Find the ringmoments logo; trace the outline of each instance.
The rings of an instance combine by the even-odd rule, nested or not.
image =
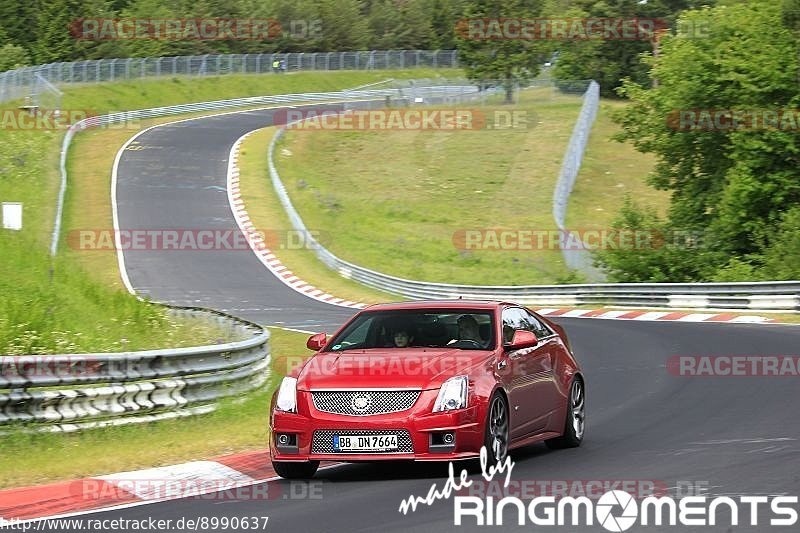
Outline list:
[[[612,490],[605,493],[596,502],[587,497],[568,497],[540,496],[526,502],[514,496],[503,497],[497,500],[491,497],[459,496],[454,497],[454,525],[496,526],[509,524],[543,526],[566,526],[599,525],[610,532],[622,532],[631,529],[634,525],[649,526],[713,526],[717,525],[784,526],[795,526],[798,521],[798,496],[753,496],[727,497],[690,496],[677,499],[666,496],[651,496],[638,501],[633,495],[623,490]]]

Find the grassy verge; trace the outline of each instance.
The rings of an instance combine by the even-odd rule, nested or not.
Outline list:
[[[619,126],[612,121],[611,114],[627,104],[623,102],[606,100],[602,100],[595,124],[593,128],[577,180],[571,196],[566,218],[567,227],[577,229],[596,228],[608,228],[622,204],[625,195],[629,195],[642,204],[651,206],[664,213],[669,205],[669,193],[655,189],[646,184],[645,179],[655,164],[655,159],[652,155],[639,152],[629,143],[619,143],[611,140],[611,136],[619,131]]]
[[[291,354],[305,357],[311,353],[305,347],[306,335],[277,329],[271,329],[272,372],[268,382],[261,390],[235,401],[227,401],[215,412],[183,419],[162,421],[148,424],[90,430],[72,434],[37,434],[18,432],[3,436],[3,452],[0,456],[0,488],[41,484],[55,481],[172,464],[254,449],[263,449],[268,443],[268,401],[286,370],[280,356]]]
[[[284,235],[292,228],[287,216],[273,189],[268,172],[267,153],[269,144],[275,133],[275,128],[264,128],[251,135],[242,143],[240,151],[240,187],[245,206],[254,225],[268,234]],[[301,279],[338,297],[368,303],[399,300],[397,296],[371,289],[360,284],[342,277],[337,273],[327,268],[319,261],[311,250],[301,247],[289,247],[285,245],[286,239],[279,239],[280,243],[270,248],[280,260]]]
[[[498,112],[523,112],[528,122],[521,128],[468,130],[292,131],[278,147],[276,162],[295,205],[310,229],[319,231],[329,249],[346,260],[393,275],[428,281],[481,284],[518,284],[559,282],[570,276],[558,251],[462,249],[454,242],[465,229],[496,228],[550,230],[554,228],[551,212],[553,186],[581,102],[578,97],[560,95],[541,89],[524,93],[515,106],[490,105],[480,108],[490,119]]]
[[[125,292],[97,283],[86,269],[62,256],[52,262],[48,252],[50,229],[54,215],[57,190],[57,160],[59,135],[51,131],[16,131],[0,130],[0,199],[23,202],[23,231],[0,230],[0,354],[9,355],[133,350],[185,346],[214,343],[227,338],[220,329],[201,322],[173,317],[164,310],[139,301]]]
[[[176,105],[186,103],[275,94],[334,91],[380,81],[390,78],[399,79],[419,78],[456,77],[461,75],[461,71],[456,69],[409,69],[402,70],[345,71],[325,72],[300,72],[277,75],[259,75],[249,74],[201,77],[178,76],[109,83],[65,85],[63,89],[62,108],[73,110],[90,110],[102,113],[113,111]]]

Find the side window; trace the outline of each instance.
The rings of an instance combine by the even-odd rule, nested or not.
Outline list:
[[[543,338],[552,335],[552,331],[543,323],[533,315],[526,310],[521,310],[524,315],[524,318],[528,325],[525,329],[531,331],[539,338]]]
[[[504,342],[511,342],[515,330],[525,330],[530,331],[535,334],[538,338],[543,338],[551,335],[552,333],[548,327],[526,310],[519,308],[509,308],[504,310],[503,315],[503,336]]]
[[[503,327],[503,342],[505,343],[512,342],[514,331],[520,329],[528,329],[527,325],[523,319],[522,310],[518,308],[508,308],[503,311],[502,317]]]

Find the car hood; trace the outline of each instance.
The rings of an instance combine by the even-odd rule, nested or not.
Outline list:
[[[491,357],[491,351],[481,350],[466,350],[443,348],[423,348],[417,349],[402,348],[394,349],[349,350],[340,352],[322,352],[309,359],[298,376],[298,390],[334,388],[404,388],[427,389],[439,388],[444,381],[453,376],[467,374]]]

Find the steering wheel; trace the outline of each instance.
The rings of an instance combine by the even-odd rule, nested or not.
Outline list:
[[[453,347],[462,348],[472,348],[472,347],[480,349],[483,346],[477,341],[469,339],[461,339],[450,343],[448,345]],[[466,346],[463,345],[466,344]]]

